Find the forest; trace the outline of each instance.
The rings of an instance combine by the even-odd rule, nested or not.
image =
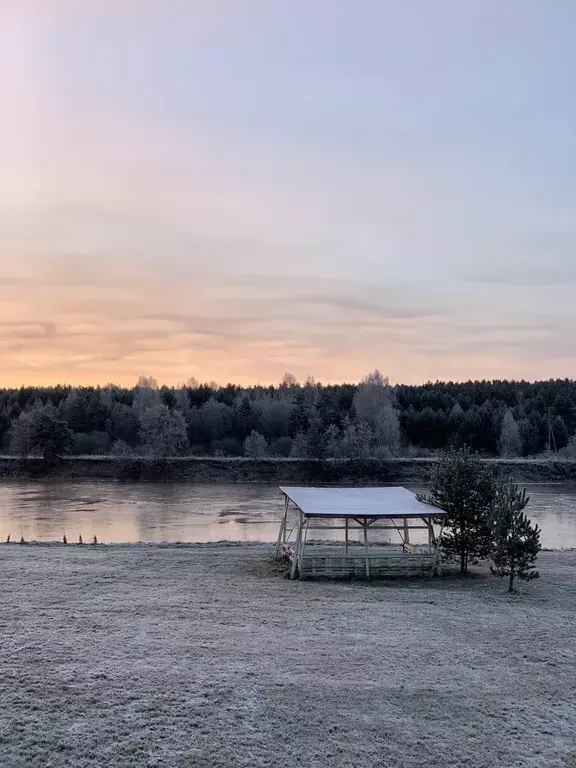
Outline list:
[[[534,456],[548,452],[576,456],[576,382],[568,379],[537,382],[503,381],[434,382],[421,385],[393,385],[377,370],[357,384],[321,384],[310,378],[302,384],[288,373],[277,386],[251,386],[202,384],[193,379],[177,387],[160,386],[152,377],[142,377],[132,389],[114,385],[75,388],[63,385],[43,388],[27,387],[0,390],[0,441],[2,453],[26,457],[42,455],[49,461],[65,454],[163,457],[185,455],[361,459],[370,457],[425,456],[449,447],[468,446],[472,451],[489,456]]]

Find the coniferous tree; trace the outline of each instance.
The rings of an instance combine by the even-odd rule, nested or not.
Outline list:
[[[525,580],[537,579],[539,575],[534,563],[541,548],[539,526],[533,524],[523,511],[530,502],[525,490],[519,491],[518,486],[512,483],[501,485],[498,490],[494,505],[493,526],[492,561],[491,572],[501,577],[509,576],[508,592],[513,592],[515,577]]]
[[[443,456],[434,467],[429,486],[429,495],[419,496],[420,500],[447,512],[444,522],[445,529],[440,544],[445,559],[459,561],[461,575],[467,575],[469,565],[489,557],[491,544],[491,514],[497,491],[497,484],[493,474],[480,460],[467,449],[449,451]]]
[[[302,386],[290,375],[277,387],[201,384],[192,378],[175,389],[159,385],[152,377],[141,377],[136,387],[126,388],[111,384],[103,388],[59,386],[0,389],[0,446],[24,456],[45,451],[30,444],[28,429],[33,419],[31,415],[19,423],[19,415],[45,408],[74,432],[73,450],[100,454],[119,438],[140,451],[141,416],[147,409],[162,406],[183,415],[194,452],[238,454],[243,442],[253,429],[263,434],[274,453],[285,455],[290,449],[289,442],[296,438],[296,452],[320,456],[324,451],[313,426],[319,421],[327,455],[359,459],[398,455],[400,442],[434,450],[467,445],[476,453],[516,455],[521,447],[524,455],[540,455],[548,444],[551,450],[565,451],[570,436],[576,431],[576,381],[562,380],[542,382],[506,381],[430,382],[421,386],[392,385],[377,370],[358,384],[322,385],[310,379]],[[312,449],[302,447],[307,437],[312,437]],[[51,440],[46,453],[55,456]]]
[[[326,453],[329,458],[337,458],[340,454],[340,431],[335,424],[331,424],[325,431],[323,437]]]
[[[306,434],[302,432],[298,432],[295,436],[293,440],[290,455],[293,458],[308,458],[308,442],[306,436]]]
[[[448,417],[447,424],[449,438],[449,443],[453,448],[457,448],[461,446],[461,431],[464,420],[464,411],[458,402],[456,402],[453,407]]]
[[[326,446],[321,428],[320,419],[316,418],[310,421],[310,426],[306,435],[307,449],[307,457],[313,459],[322,459],[326,458]]]

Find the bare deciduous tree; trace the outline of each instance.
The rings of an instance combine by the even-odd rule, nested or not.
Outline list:
[[[522,441],[519,426],[510,410],[508,410],[504,416],[502,427],[498,444],[500,455],[505,456],[520,456],[522,453]]]
[[[379,412],[384,406],[393,404],[394,400],[392,387],[390,386],[388,377],[382,375],[379,370],[376,370],[369,374],[362,380],[354,397],[354,404],[357,420],[366,422],[372,427],[375,423],[376,417]]]
[[[160,404],[160,394],[158,388],[158,384],[156,378],[150,377],[140,376],[135,389],[133,405],[135,411],[140,414],[145,410],[156,406]]]
[[[390,385],[388,377],[383,376],[380,371],[376,370],[364,378],[359,386],[354,398],[354,407],[358,422],[368,424],[373,433],[375,441],[375,452],[379,455],[388,456],[399,454],[401,441],[401,432],[398,414],[395,407],[395,399],[393,389]]]
[[[401,430],[397,411],[390,403],[382,407],[376,414],[374,430],[376,441],[376,451],[378,455],[387,456],[398,456],[401,446]]]
[[[10,446],[12,451],[23,460],[27,459],[33,451],[33,430],[32,421],[33,423],[32,411],[23,411],[17,419],[13,423],[10,432]]]

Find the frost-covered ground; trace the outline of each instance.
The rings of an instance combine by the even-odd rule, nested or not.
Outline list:
[[[521,587],[520,596],[508,598],[504,584],[491,578],[375,583],[293,583],[274,573],[263,545],[192,547],[74,547],[0,546],[0,766],[14,768],[222,767],[297,766],[303,768],[450,766],[477,768],[559,768],[574,764],[576,724],[576,553],[542,553],[540,581]]]

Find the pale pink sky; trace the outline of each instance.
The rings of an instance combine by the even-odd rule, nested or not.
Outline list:
[[[468,2],[362,0],[355,4],[312,0],[242,2],[6,0],[0,5],[0,168],[0,386],[45,383],[132,383],[143,372],[171,384],[189,378],[245,383],[278,381],[285,371],[326,381],[356,380],[377,366],[395,381],[417,382],[435,378],[576,377],[576,302],[576,113],[573,84],[576,59],[571,39],[576,10],[572,2],[472,0]]]

